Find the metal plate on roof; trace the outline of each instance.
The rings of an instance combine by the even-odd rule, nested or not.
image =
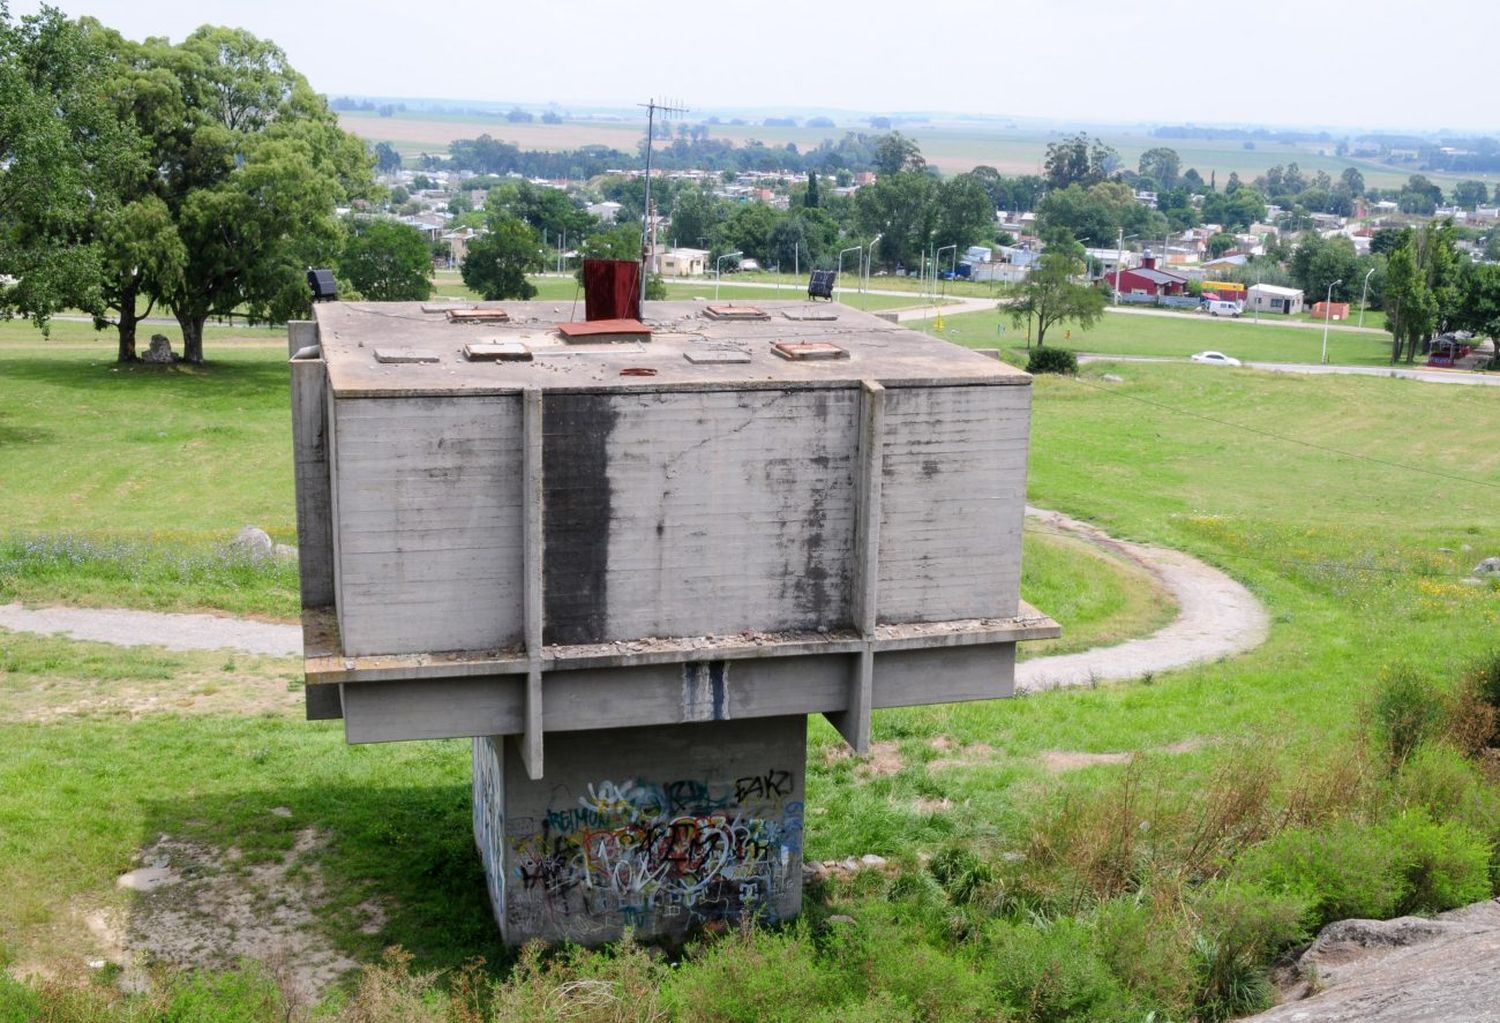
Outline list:
[[[590,321],[558,324],[557,330],[564,339],[574,342],[650,341],[651,329],[637,319],[601,319]]]
[[[533,357],[531,350],[526,344],[518,341],[510,342],[486,342],[466,344],[463,349],[465,358],[471,361],[532,361]]]
[[[837,312],[827,308],[811,307],[803,309],[785,309],[781,311],[786,319],[796,321],[833,321],[838,319]]]
[[[850,357],[847,350],[830,342],[783,342],[772,343],[772,352],[785,359],[794,361],[817,360],[846,359]]]
[[[374,348],[374,357],[377,362],[383,364],[411,364],[436,363],[440,361],[438,353],[428,350],[405,348]]]
[[[470,308],[472,309],[451,309],[447,311],[447,318],[450,323],[461,324],[483,324],[506,323],[510,321],[510,316],[505,310],[496,308],[486,309]]]
[[[760,309],[753,306],[743,305],[735,305],[731,303],[726,305],[710,305],[705,308],[704,314],[708,319],[728,321],[761,321],[770,319],[769,315]]]

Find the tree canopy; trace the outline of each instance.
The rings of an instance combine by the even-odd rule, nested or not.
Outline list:
[[[367,218],[348,223],[348,233],[337,262],[338,274],[363,298],[376,301],[424,301],[432,294],[432,262],[427,242],[416,228],[392,220]]]
[[[1106,302],[1102,292],[1075,279],[1085,272],[1084,247],[1065,232],[1057,231],[1049,234],[1037,264],[1025,280],[1008,287],[1010,317],[1016,327],[1035,325],[1037,346],[1044,345],[1047,329],[1061,322],[1076,322],[1081,329],[1088,329],[1103,316]]]

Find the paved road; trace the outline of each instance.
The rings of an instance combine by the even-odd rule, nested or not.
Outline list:
[[[1469,371],[1392,366],[1358,366],[1331,364],[1325,365],[1247,361],[1242,364],[1247,367],[1271,372],[1316,375],[1355,375],[1385,378],[1409,379],[1423,382],[1455,385],[1500,386],[1500,374]],[[1079,362],[1123,362],[1180,363],[1189,361],[1180,357],[1114,355],[1090,353],[1078,353]],[[1205,366],[1205,370],[1220,368]]]
[[[1258,320],[1248,315],[1238,318],[1219,317],[1215,318],[1202,317],[1202,322],[1224,323],[1245,326],[1270,326],[1303,328],[1321,332],[1324,328],[1323,323],[1289,318],[1278,315],[1269,315]],[[1166,309],[1108,305],[1106,313],[1124,315],[1151,316],[1193,322],[1194,317],[1199,314],[1175,312]],[[1379,328],[1337,323],[1329,323],[1330,332],[1338,331],[1386,336],[1386,332]]]
[[[1032,659],[1017,666],[1017,690],[1034,691],[1140,677],[1250,650],[1264,640],[1269,623],[1265,612],[1249,591],[1218,570],[1179,551],[1116,540],[1094,527],[1057,513],[1028,507],[1027,514],[1050,529],[1066,532],[1126,557],[1153,573],[1172,594],[1180,610],[1174,621],[1149,637],[1080,653]],[[280,656],[299,656],[302,650],[301,627],[204,614],[179,614],[129,610],[56,607],[28,609],[16,603],[0,606],[0,628],[129,646],[158,646],[174,650],[229,649]]]

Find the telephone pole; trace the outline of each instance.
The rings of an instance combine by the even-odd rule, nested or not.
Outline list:
[[[645,163],[644,222],[642,226],[642,253],[640,283],[640,301],[645,302],[648,269],[654,252],[654,230],[651,194],[652,150],[654,139],[654,118],[659,111],[666,117],[687,112],[687,108],[671,103],[657,101],[653,98],[645,104],[637,104],[648,109],[648,132]]]

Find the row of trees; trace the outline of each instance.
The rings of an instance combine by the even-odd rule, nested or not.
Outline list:
[[[334,115],[276,45],[241,30],[203,27],[175,46],[156,38],[137,44],[91,19],[69,21],[53,8],[15,22],[0,2],[0,277],[0,312],[25,314],[41,326],[60,309],[81,309],[117,332],[119,359],[135,359],[137,324],[160,305],[170,310],[181,327],[185,359],[202,361],[204,325],[214,316],[236,313],[277,322],[307,312],[306,267],[331,264],[344,239],[334,208],[372,190],[371,160],[362,142],[339,129]]]

